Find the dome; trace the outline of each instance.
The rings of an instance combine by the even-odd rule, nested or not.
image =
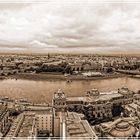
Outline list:
[[[130,127],[129,123],[124,121],[122,121],[116,125],[116,129],[124,131],[122,130],[128,130]]]
[[[128,121],[121,120],[120,122],[116,124],[114,128],[111,129],[110,134],[111,136],[116,137],[127,137],[135,135],[136,131],[136,128],[127,122]]]

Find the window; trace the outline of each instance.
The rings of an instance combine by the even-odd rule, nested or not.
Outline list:
[[[99,114],[98,112],[97,117],[100,117],[100,113]]]

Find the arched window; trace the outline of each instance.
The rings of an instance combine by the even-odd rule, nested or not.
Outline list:
[[[98,112],[97,117],[100,117],[100,113],[99,114]]]

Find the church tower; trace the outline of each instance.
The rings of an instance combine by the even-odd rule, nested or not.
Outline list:
[[[55,108],[56,111],[65,111],[66,107],[66,97],[64,92],[60,89],[58,91],[54,93],[53,99],[52,103],[54,108]]]

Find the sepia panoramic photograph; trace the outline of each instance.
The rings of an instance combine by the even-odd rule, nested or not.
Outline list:
[[[140,139],[140,1],[136,0],[0,0],[0,139],[5,140],[23,140],[21,139],[38,140],[99,140],[103,139],[112,140],[136,140]]]

